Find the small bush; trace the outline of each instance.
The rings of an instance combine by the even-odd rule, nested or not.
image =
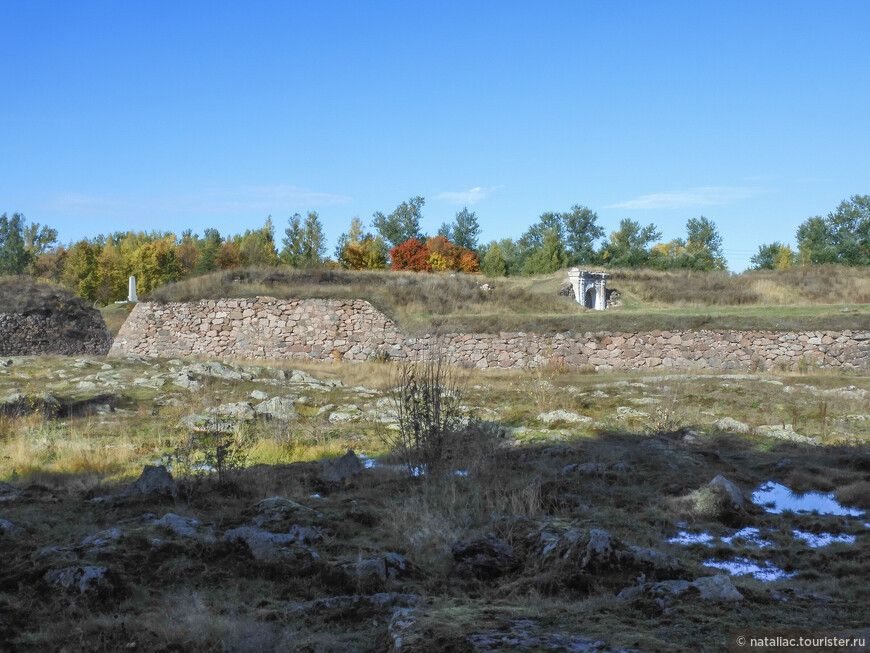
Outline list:
[[[434,472],[441,466],[448,452],[448,444],[462,429],[466,416],[461,404],[462,391],[455,369],[447,366],[441,356],[434,355],[421,362],[405,362],[396,367],[394,388],[391,393],[398,429],[397,434],[385,436],[386,443],[397,453],[411,476]]]

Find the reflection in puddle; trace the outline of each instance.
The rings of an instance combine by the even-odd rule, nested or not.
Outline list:
[[[732,545],[732,540],[743,540],[746,544],[762,548],[774,545],[770,540],[761,539],[759,529],[754,527],[747,527],[735,532],[733,535],[720,538],[724,544]]]
[[[357,456],[365,469],[372,469],[376,468],[383,469],[389,469],[404,473],[408,472],[408,467],[402,464],[384,464],[364,454],[360,454]],[[414,477],[418,477],[427,473],[427,468],[423,465],[416,465],[410,468],[410,475]],[[453,473],[457,476],[468,476],[469,472],[465,470],[457,470]]]
[[[819,548],[834,543],[854,544],[856,539],[854,535],[843,534],[839,535],[835,535],[828,533],[824,533],[816,534],[795,529],[793,532],[795,538],[802,540],[811,548]]]
[[[711,542],[716,538],[708,533],[703,533],[695,534],[684,531],[679,531],[678,535],[667,540],[668,542],[687,546],[693,544],[701,544],[707,546],[712,546]]]
[[[218,470],[213,466],[205,464],[197,464],[190,467],[191,471],[212,473]]]
[[[751,498],[753,503],[763,506],[768,513],[779,514],[785,511],[790,511],[796,513],[813,513],[856,517],[863,515],[863,511],[857,509],[844,507],[837,502],[833,494],[826,494],[815,492],[809,492],[801,495],[795,494],[787,487],[778,483],[771,481],[766,483],[753,493]]]
[[[732,575],[739,576],[748,574],[761,581],[773,581],[794,576],[794,573],[787,573],[774,565],[766,561],[760,562],[756,562],[746,558],[737,557],[731,560],[719,560],[711,559],[704,562],[704,566],[715,568],[727,571]]]

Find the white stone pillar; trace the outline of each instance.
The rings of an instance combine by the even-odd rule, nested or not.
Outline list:
[[[581,304],[583,303],[583,288],[581,287],[580,276],[581,273],[579,269],[575,267],[568,272],[568,278],[573,290],[576,301]]]
[[[606,310],[606,281],[602,278],[596,285],[596,310]]]
[[[130,275],[128,285],[128,295],[127,302],[138,302],[136,287],[136,277]]]

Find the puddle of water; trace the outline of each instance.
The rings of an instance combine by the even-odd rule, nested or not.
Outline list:
[[[772,541],[761,538],[759,529],[754,527],[747,527],[735,532],[732,536],[721,537],[722,542],[729,545],[736,539],[745,541],[748,544],[761,548],[765,548],[773,545]]]
[[[193,465],[189,468],[193,471],[199,471],[212,473],[218,471],[215,467],[205,464],[199,464],[197,465]]]
[[[856,517],[864,515],[864,511],[853,508],[844,507],[836,501],[833,493],[827,494],[816,492],[809,492],[801,495],[795,494],[787,487],[778,483],[771,481],[762,485],[753,493],[751,498],[753,503],[764,507],[767,512],[774,514],[779,514],[785,511],[789,511],[800,514],[813,513]]]
[[[323,499],[322,498],[322,496],[318,493],[313,493],[315,494],[311,494],[309,498]]]
[[[379,463],[376,459],[371,458],[364,454],[360,454],[357,456],[365,469],[371,469],[378,468],[391,469],[402,472],[405,472],[407,469],[404,465],[398,464],[391,465]],[[417,477],[425,474],[426,472],[425,466],[419,465],[411,468],[411,475]],[[469,473],[456,471],[456,475],[466,475]]]
[[[717,539],[720,539],[722,543],[734,546],[734,540],[742,540],[745,544],[761,548],[763,548],[774,545],[771,541],[761,538],[759,529],[754,527],[747,527],[735,532],[729,536],[718,538],[706,532],[698,533],[691,533],[687,531],[679,531],[678,535],[667,540],[667,542],[686,546],[694,544],[701,544],[705,546],[713,546],[713,542]]]
[[[810,548],[819,548],[834,543],[854,544],[856,540],[856,536],[847,534],[835,535],[828,533],[815,534],[809,532],[805,532],[795,529],[793,532],[794,537],[804,541]]]
[[[679,531],[678,535],[667,540],[668,542],[687,546],[693,544],[701,544],[705,546],[712,546],[711,542],[716,538],[708,533],[698,533],[696,534],[685,531]]]
[[[453,473],[457,476],[463,477],[467,477],[470,473],[466,470],[457,470]]]
[[[711,559],[704,562],[703,565],[709,567],[724,570],[735,576],[750,575],[759,580],[767,582],[778,580],[791,577],[796,574],[787,572],[766,561],[762,562],[756,562],[747,558],[738,557],[731,560],[719,560]]]

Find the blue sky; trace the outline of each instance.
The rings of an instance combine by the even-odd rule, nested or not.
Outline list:
[[[413,195],[426,197],[423,228],[432,234],[466,205],[479,217],[484,240],[518,236],[543,213],[582,204],[596,211],[609,234],[623,217],[660,226],[665,240],[684,235],[686,219],[703,215],[717,223],[731,269],[741,271],[762,242],[794,242],[795,228],[808,217],[829,212],[843,199],[870,191],[870,2],[552,2],[540,4],[512,2],[53,2],[0,0],[4,50],[0,65],[0,210],[57,228],[63,242],[118,230],[218,229],[224,234],[260,227],[270,213],[280,233],[292,212],[318,211],[331,244],[356,215],[368,223],[374,211],[388,212]]]

